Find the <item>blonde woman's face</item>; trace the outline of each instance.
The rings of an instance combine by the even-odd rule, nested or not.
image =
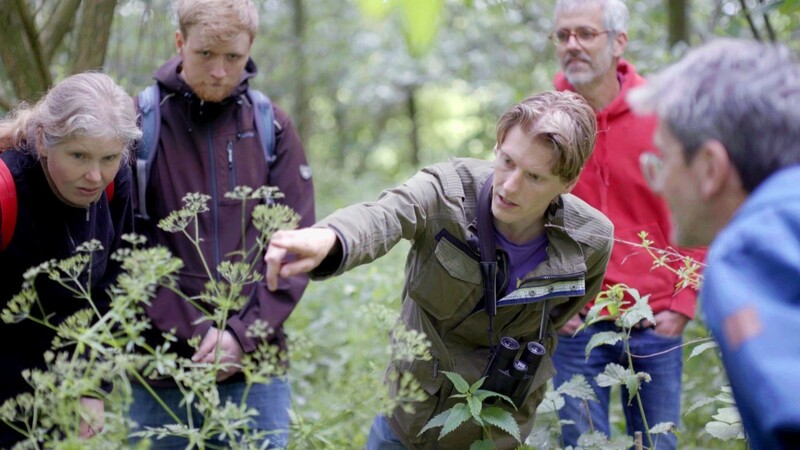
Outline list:
[[[39,150],[41,156],[46,158],[45,166],[53,189],[62,201],[75,207],[86,207],[99,199],[107,185],[113,181],[120,167],[124,146],[122,142],[113,138],[91,137],[79,137],[61,143],[57,145]]]

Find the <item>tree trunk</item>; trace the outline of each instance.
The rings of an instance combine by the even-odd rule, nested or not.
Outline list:
[[[669,45],[671,49],[681,42],[687,45],[689,44],[689,22],[688,18],[689,0],[667,0],[669,23],[668,27],[669,33]]]
[[[411,146],[410,162],[413,168],[419,167],[420,161],[420,148],[418,124],[418,110],[416,102],[416,94],[417,88],[414,86],[410,86],[407,91],[407,108],[409,119],[411,123],[411,127],[409,135]]]
[[[307,144],[309,136],[311,121],[307,88],[306,83],[306,68],[307,64],[304,49],[306,16],[304,4],[303,0],[293,0],[294,15],[293,20],[295,75],[294,95],[295,99],[295,120],[297,127],[297,131],[302,143]]]
[[[0,0],[0,57],[7,70],[8,77],[19,100],[34,101],[47,89],[51,82],[48,65],[42,58],[42,54],[34,19],[26,3],[21,0]]]
[[[117,2],[108,0],[86,0],[83,4],[83,9],[78,26],[77,35],[71,52],[72,58],[70,73],[76,73],[88,70],[99,70],[103,66],[115,8]]]
[[[114,13],[117,2],[110,0],[61,0],[50,7],[40,7],[33,10],[31,5],[37,3],[24,0],[0,0],[0,58],[7,69],[5,74],[10,82],[16,98],[0,98],[0,107],[7,110],[18,101],[35,102],[52,84],[51,66],[62,48],[66,35],[73,34],[67,75],[91,69],[102,69]],[[37,20],[37,15],[47,15],[46,20]],[[76,25],[76,17],[79,13],[80,17]],[[43,24],[40,29],[36,24]]]

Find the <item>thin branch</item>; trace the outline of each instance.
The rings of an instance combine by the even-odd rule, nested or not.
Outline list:
[[[26,0],[18,0],[15,2],[23,30],[24,30],[28,40],[29,48],[32,54],[33,59],[35,63],[35,68],[42,80],[46,81],[45,85],[49,85],[50,81],[49,66],[44,59],[40,42],[34,19],[25,1]]]
[[[773,28],[769,19],[768,11],[764,2],[764,0],[759,0],[759,2],[762,6],[762,10],[763,10],[762,14],[765,25],[769,38],[771,42],[777,42],[776,34]]]
[[[755,25],[751,16],[750,11],[746,4],[746,0],[740,0],[741,7],[747,21],[755,39],[759,41],[762,40],[759,32]]]
[[[41,37],[40,41],[43,48],[43,54],[46,61],[52,60],[53,55],[62,42],[66,34],[71,30],[77,11],[81,4],[81,0],[61,0],[47,20],[40,33]]]

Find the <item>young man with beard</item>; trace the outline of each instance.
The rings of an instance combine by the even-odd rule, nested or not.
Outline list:
[[[641,164],[654,190],[664,196],[675,216],[674,239],[680,245],[710,245],[701,296],[706,321],[718,343],[751,449],[758,450],[794,450],[800,441],[800,297],[800,130],[800,60],[784,45],[721,38],[689,52],[682,60],[655,75],[643,88],[633,90],[628,98],[637,112],[655,113],[660,121],[654,140],[662,155],[646,155]]]
[[[178,0],[177,13],[180,29],[174,33],[178,54],[155,72],[159,98],[153,107],[158,108],[160,119],[158,141],[145,186],[138,186],[135,207],[139,216],[137,231],[147,236],[150,244],[163,245],[184,262],[178,283],[185,296],[197,297],[210,280],[205,268],[206,261],[215,278],[218,264],[244,247],[252,248],[259,231],[248,221],[243,237],[240,216],[249,218],[255,203],[249,201],[242,212],[242,202],[224,197],[237,186],[259,187],[268,184],[278,187],[285,197],[279,200],[299,213],[301,227],[314,223],[313,188],[304,150],[288,115],[274,106],[274,136],[261,136],[257,121],[262,120],[258,107],[249,93],[249,80],[256,75],[256,66],[249,56],[258,27],[258,13],[252,0]],[[147,311],[155,327],[147,339],[151,348],[163,343],[162,333],[173,329],[178,339],[169,349],[198,363],[214,363],[216,345],[230,368],[217,374],[219,398],[239,403],[244,392],[248,392],[246,404],[257,411],[250,429],[268,431],[269,447],[285,447],[288,435],[290,398],[289,382],[282,376],[248,388],[236,366],[246,353],[254,352],[262,342],[285,349],[282,326],[300,298],[307,284],[307,277],[301,274],[288,280],[278,289],[270,292],[262,281],[247,284],[241,294],[248,299],[242,310],[229,312],[226,329],[216,329],[200,310],[166,288],[160,288]],[[157,227],[159,220],[181,207],[183,195],[194,192],[210,195],[209,211],[198,216],[203,260],[192,243],[182,234],[163,231]],[[135,385],[131,417],[141,428],[172,423],[173,419],[143,385]],[[148,381],[160,398],[187,423],[183,395],[171,378]],[[154,448],[185,448],[186,440],[171,438],[154,440]],[[268,326],[268,335],[262,339],[247,332],[254,323]],[[261,139],[274,138],[274,161],[270,161],[262,145]],[[193,337],[203,338],[195,351],[186,341]],[[266,267],[258,254],[255,270],[263,274]],[[195,425],[203,418],[194,418]]]
[[[695,312],[696,292],[690,288],[678,289],[679,278],[667,269],[652,270],[653,258],[636,244],[642,242],[639,233],[644,231],[655,249],[668,249],[671,220],[667,204],[650,191],[639,169],[639,156],[652,148],[652,137],[656,123],[653,117],[637,117],[631,112],[625,98],[628,91],[644,82],[631,64],[622,58],[628,41],[627,31],[628,11],[622,0],[559,0],[555,7],[555,28],[551,36],[562,71],[555,76],[555,88],[579,92],[595,110],[598,128],[597,144],[573,193],[608,216],[614,224],[616,241],[604,282],[605,287],[623,283],[643,295],[650,294],[650,304],[655,315],[655,324],[644,321],[636,326],[631,335],[631,352],[636,355],[654,355],[646,358],[634,358],[634,371],[649,373],[653,380],[642,385],[640,392],[648,425],[666,422],[679,423],[682,362],[681,344],[683,330]],[[588,308],[572,317],[560,331],[559,345],[554,357],[557,372],[554,381],[556,387],[580,373],[590,383],[599,401],[586,403],[568,396],[566,405],[559,412],[561,419],[574,422],[562,426],[564,444],[575,446],[580,435],[592,429],[610,435],[608,415],[610,388],[599,388],[594,379],[610,362],[628,366],[622,343],[595,347],[586,361],[585,347],[596,333],[618,330],[612,321],[604,321],[576,333]],[[629,434],[646,429],[637,405],[629,402],[627,391],[622,389],[622,402]],[[678,440],[674,434],[659,437],[658,449],[674,449]],[[672,261],[677,269],[683,261]]]

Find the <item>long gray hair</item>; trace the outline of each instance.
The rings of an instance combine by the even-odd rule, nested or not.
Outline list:
[[[37,133],[40,139],[38,143],[47,148],[79,137],[95,137],[116,139],[124,144],[124,156],[128,155],[132,143],[142,136],[137,124],[137,116],[133,101],[124,90],[105,74],[94,72],[88,72],[70,76],[55,85],[33,106],[22,104],[12,112],[8,118],[0,122],[0,148],[19,147],[33,151],[37,143]]]

